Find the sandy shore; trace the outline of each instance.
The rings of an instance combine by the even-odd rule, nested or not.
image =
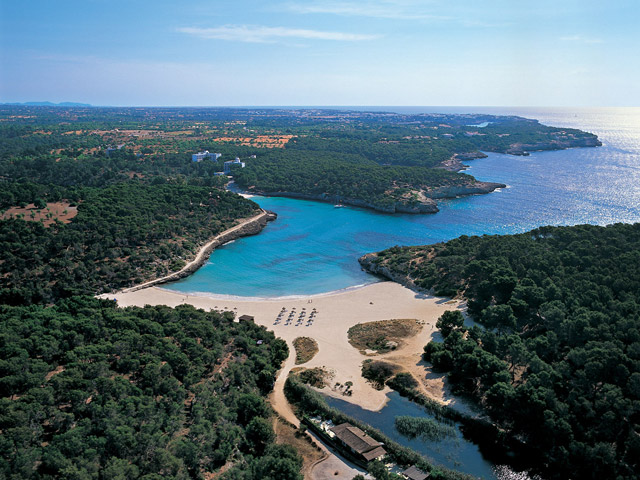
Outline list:
[[[387,281],[372,284],[360,288],[301,298],[250,299],[208,296],[187,295],[156,287],[147,288],[136,291],[105,295],[109,298],[116,298],[120,306],[168,305],[173,306],[188,303],[198,308],[233,311],[238,315],[253,315],[257,324],[263,325],[289,344],[291,355],[280,373],[273,397],[274,406],[287,420],[297,423],[281,389],[287,375],[294,366],[292,341],[298,336],[307,336],[315,339],[319,346],[319,353],[304,367],[322,367],[332,372],[331,385],[352,381],[352,397],[343,396],[340,392],[325,387],[326,393],[354,403],[371,410],[377,410],[383,407],[387,400],[388,389],[378,391],[371,387],[361,376],[361,363],[367,358],[377,358],[392,357],[420,374],[415,368],[419,363],[423,347],[431,338],[435,331],[435,322],[444,311],[460,308],[459,304],[448,299],[419,294],[396,283]],[[347,332],[350,327],[359,323],[395,318],[414,318],[425,323],[421,332],[397,350],[382,356],[366,357],[348,343]],[[444,387],[440,388],[437,383],[430,391],[431,396],[445,401]],[[315,307],[316,313],[313,322],[308,321],[310,314]],[[284,306],[286,310],[280,321],[275,321]],[[293,308],[295,312],[291,322],[286,322]],[[300,323],[301,311],[307,312]]]

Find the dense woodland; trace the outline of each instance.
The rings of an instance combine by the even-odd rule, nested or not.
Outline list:
[[[290,447],[273,444],[270,407],[263,398],[272,388],[276,370],[289,353],[285,342],[253,323],[234,323],[230,314],[207,313],[186,305],[173,309],[167,307],[117,308],[113,301],[76,297],[58,302],[55,306],[0,307],[0,477],[10,479],[117,479],[204,478],[204,472],[214,471],[226,464],[229,469],[221,479],[299,479],[300,462]]]
[[[479,150],[524,154],[528,151],[599,145],[597,136],[577,130],[548,127],[524,118],[483,115],[400,114],[320,110],[165,108],[87,108],[0,106],[0,179],[15,181],[22,179],[45,184],[103,186],[134,178],[156,183],[162,178],[179,178],[194,185],[219,186],[225,182],[214,174],[222,171],[222,161],[240,157],[247,167],[232,172],[239,187],[260,192],[285,192],[315,196],[328,196],[330,201],[343,198],[384,211],[394,212],[394,204],[411,209],[433,197],[438,198],[447,187],[473,186],[477,182],[471,176],[440,169],[459,170],[463,164],[452,159],[472,159],[483,155]],[[190,154],[205,149],[223,154],[221,162],[189,162]],[[288,141],[283,143],[270,142],[285,135]],[[447,195],[455,196],[463,193],[459,190]],[[435,212],[434,207],[422,210]]]
[[[199,247],[212,237],[233,225],[237,218],[248,217],[257,213],[258,205],[229,192],[203,187],[170,184],[158,185],[146,185],[132,181],[103,188],[75,188],[66,193],[64,189],[56,189],[56,195],[78,205],[77,215],[67,224],[59,221],[47,227],[40,222],[14,218],[0,221],[0,274],[3,278],[0,294],[0,302],[10,304],[48,303],[77,294],[99,293],[139,283],[143,280],[162,276],[180,269]],[[21,185],[14,185],[16,197],[32,190],[38,193],[39,187],[21,189]]]
[[[382,209],[391,208],[398,202],[411,206],[420,200],[418,192],[428,189],[436,185],[440,187],[463,186],[476,182],[473,177],[440,169],[417,166],[408,167],[379,165],[358,155],[295,150],[286,149],[282,152],[270,152],[249,163],[246,168],[234,171],[234,178],[241,187],[274,194],[285,192],[315,196],[328,196],[329,201],[337,202],[347,199],[359,200]]]
[[[462,237],[445,243],[422,247],[392,248],[379,253],[371,261],[373,271],[385,266],[390,274],[409,279],[420,289],[431,289],[440,295],[461,295],[467,300],[469,313],[485,327],[466,328],[459,312],[448,312],[437,321],[444,341],[433,341],[425,347],[425,358],[439,370],[449,372],[449,377],[459,390],[477,398],[498,425],[517,438],[525,441],[532,457],[549,478],[638,478],[640,468],[640,224],[607,226],[543,227],[523,234],[503,236]]]
[[[207,478],[210,472],[222,471],[222,480],[300,479],[301,460],[290,446],[274,444],[273,414],[264,398],[273,386],[275,373],[289,353],[285,343],[252,323],[233,323],[233,314],[206,313],[187,306],[176,308],[156,307],[118,309],[114,302],[84,296],[127,286],[177,270],[210,238],[259,210],[256,204],[221,188],[227,181],[213,174],[220,168],[212,163],[191,163],[190,153],[198,149],[194,142],[162,138],[145,140],[152,147],[134,142],[106,152],[117,141],[83,130],[124,128],[116,110],[102,117],[87,109],[90,123],[68,127],[82,115],[82,109],[18,109],[19,119],[0,122],[0,347],[0,479],[112,479]],[[143,128],[128,116],[127,128]],[[233,153],[251,150],[238,146]]]

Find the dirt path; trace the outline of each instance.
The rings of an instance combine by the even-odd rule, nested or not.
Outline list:
[[[291,370],[295,365],[295,349],[289,340],[287,343],[289,347],[289,355],[285,362],[276,379],[273,390],[269,397],[269,401],[276,412],[283,418],[299,428],[300,423],[299,419],[296,417],[291,406],[287,400],[284,393],[284,384]]]
[[[220,240],[226,236],[243,228],[250,224],[268,216],[268,213],[261,209],[261,213],[253,217],[243,220],[239,224],[220,233],[200,248],[195,258],[181,269],[163,277],[154,279],[138,285],[121,290],[120,294],[132,292],[180,278],[187,272],[191,273],[205,261]]]

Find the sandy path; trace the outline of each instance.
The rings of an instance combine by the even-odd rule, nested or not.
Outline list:
[[[274,384],[274,388],[269,398],[270,402],[279,415],[294,425],[299,426],[300,422],[294,413],[292,408],[285,396],[284,391],[284,384],[288,376],[291,369],[295,367],[295,351],[292,344],[288,340],[289,351],[289,355],[278,375]]]
[[[446,310],[460,308],[457,303],[447,303],[447,299],[418,294],[394,282],[379,282],[359,288],[320,295],[296,298],[246,299],[241,297],[199,296],[182,294],[155,287],[135,291],[106,295],[110,298],[116,298],[120,306],[158,304],[173,306],[188,303],[199,308],[234,311],[239,316],[245,314],[254,316],[256,323],[264,326],[286,341],[290,347],[291,353],[279,375],[276,384],[277,388],[273,395],[274,407],[282,416],[293,423],[291,410],[281,390],[289,370],[294,366],[292,340],[299,336],[307,336],[316,339],[320,351],[304,367],[322,367],[335,373],[331,384],[352,381],[352,397],[343,396],[340,392],[325,388],[325,393],[336,396],[371,410],[377,410],[383,407],[387,400],[388,389],[377,391],[361,377],[361,363],[366,358],[348,343],[347,332],[350,327],[358,323],[396,318],[414,318],[425,322],[422,331],[398,350],[385,355],[370,358],[398,357],[409,358],[404,362],[418,364],[424,346],[434,333],[436,320]],[[317,313],[313,322],[309,324],[308,319],[314,307]],[[275,321],[283,306],[286,310],[280,321]],[[290,323],[286,321],[292,310],[296,311]],[[443,391],[439,399],[446,399]],[[303,308],[306,314],[300,317]]]

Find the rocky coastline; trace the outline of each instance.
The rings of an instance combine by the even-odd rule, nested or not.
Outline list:
[[[200,248],[194,260],[178,271],[163,277],[151,280],[135,286],[123,289],[122,293],[134,292],[141,289],[175,281],[188,276],[193,273],[206,263],[211,253],[214,250],[224,244],[243,237],[255,235],[261,232],[268,222],[274,221],[277,217],[276,213],[269,211],[262,211],[261,214],[248,220],[219,234],[210,241]]]
[[[398,202],[388,205],[382,205],[373,203],[358,199],[323,193],[321,194],[306,194],[294,192],[251,192],[260,195],[265,196],[282,197],[307,200],[318,201],[328,203],[352,206],[370,209],[383,213],[437,213],[439,210],[435,201],[431,199],[427,199],[414,205],[408,205]]]
[[[369,202],[364,200],[323,193],[319,194],[306,194],[294,192],[273,192],[251,191],[251,193],[264,196],[281,197],[317,201],[328,203],[345,205],[371,209],[378,212],[392,214],[396,213],[425,214],[437,213],[439,209],[435,199],[456,198],[463,196],[483,194],[490,193],[500,188],[506,188],[505,184],[477,181],[463,185],[443,186],[421,191],[423,198],[409,203],[404,203],[400,201],[390,202],[386,204],[380,204]]]
[[[546,142],[541,142],[530,144],[512,144],[508,149],[503,152],[496,152],[499,153],[504,153],[519,156],[528,156],[532,152],[559,150],[563,150],[571,148],[589,148],[602,146],[602,142],[595,136],[591,137],[569,138],[556,139]]]
[[[413,280],[408,276],[393,272],[385,265],[377,261],[379,257],[376,252],[366,254],[359,258],[358,261],[362,268],[366,271],[373,274],[387,279],[402,285],[416,292],[423,293],[432,293],[431,291],[425,290],[416,286]]]

